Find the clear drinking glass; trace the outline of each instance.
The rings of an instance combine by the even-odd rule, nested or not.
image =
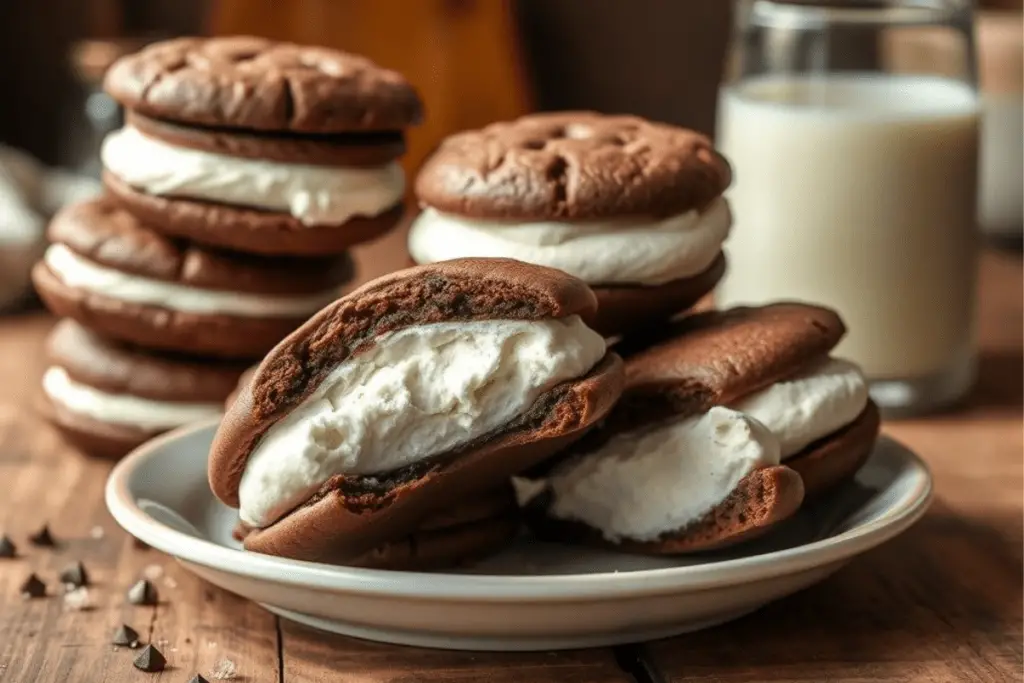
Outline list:
[[[977,256],[977,193],[979,110],[971,6],[968,0],[852,0],[814,3],[795,0],[739,0],[728,75],[719,103],[718,144],[734,167],[734,184],[728,195],[734,214],[734,229],[726,246],[730,269],[715,294],[719,305],[757,304],[781,299],[817,302],[838,309],[849,330],[834,354],[859,362],[871,381],[871,394],[887,416],[922,412],[955,402],[972,387],[975,366],[974,297]]]

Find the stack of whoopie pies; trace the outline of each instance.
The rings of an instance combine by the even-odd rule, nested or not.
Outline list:
[[[126,125],[106,138],[102,152],[106,196],[65,209],[50,223],[50,247],[32,275],[37,289],[51,311],[66,318],[49,339],[52,363],[43,380],[45,414],[72,440],[89,453],[117,457],[158,432],[219,412],[244,370],[337,296],[354,274],[348,248],[389,231],[402,217],[405,179],[398,161],[404,151],[404,129],[421,121],[423,105],[404,77],[353,54],[245,37],[171,40],[152,45],[115,63],[106,75],[105,88],[126,110]]]
[[[692,306],[715,286],[727,267],[721,248],[731,228],[731,214],[723,193],[731,182],[731,168],[706,137],[693,131],[629,116],[611,116],[588,112],[539,113],[449,137],[423,166],[414,187],[423,209],[411,228],[407,247],[414,262],[421,264],[463,257],[507,257],[560,269],[583,280],[592,287],[600,303],[594,329],[611,338],[660,324]]]

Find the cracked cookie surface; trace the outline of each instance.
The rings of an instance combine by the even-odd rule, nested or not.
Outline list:
[[[422,202],[444,212],[473,217],[530,221],[559,219],[596,220],[634,215],[662,217],[701,209],[723,193],[731,181],[731,169],[707,137],[699,133],[630,116],[608,116],[592,112],[561,112],[531,115],[452,136],[445,141],[423,167],[416,181],[416,194]]]
[[[364,57],[326,48],[302,46],[254,37],[240,37],[184,38],[158,43],[118,60],[107,72],[104,85],[109,94],[127,108],[151,117],[203,126],[225,126],[255,130],[324,133],[359,131],[397,130],[422,120],[422,105],[414,88],[398,73],[379,66]]]

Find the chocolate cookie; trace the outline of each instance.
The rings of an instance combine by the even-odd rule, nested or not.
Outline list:
[[[104,87],[111,96],[127,108],[152,117],[201,126],[215,126],[279,132],[330,133],[358,131],[398,130],[422,121],[422,105],[416,92],[400,74],[380,67],[364,57],[325,48],[282,43],[255,37],[240,37],[182,38],[156,43],[116,61],[105,74]]]
[[[425,571],[466,565],[483,558],[501,549],[518,534],[520,526],[520,514],[511,485],[507,484],[498,488],[481,494],[432,514],[425,518],[414,533],[402,539],[386,543],[346,563],[351,566],[383,569]],[[242,541],[253,530],[239,522],[234,535],[237,540]]]
[[[428,515],[502,483],[580,438],[611,409],[621,391],[621,361],[587,325],[597,309],[594,295],[583,282],[554,270],[503,259],[465,259],[405,270],[374,280],[321,311],[267,354],[227,412],[211,448],[209,472],[212,491],[228,505],[239,508],[242,521],[258,529],[244,539],[248,550],[303,559],[349,562],[383,544],[410,537]]]
[[[721,252],[709,268],[696,276],[673,281],[663,285],[648,287],[616,286],[592,286],[599,303],[599,313],[593,328],[609,337],[622,333],[637,333],[651,326],[658,327],[681,312],[689,309],[710,293],[725,273],[727,268],[726,257]]]
[[[720,248],[731,228],[731,211],[722,195],[732,180],[730,167],[708,138],[696,132],[629,116],[608,116],[584,111],[532,115],[452,136],[428,160],[415,181],[416,194],[424,209],[414,222],[409,233],[409,252],[418,264],[463,257],[507,257],[560,269],[592,285],[600,305],[594,328],[610,336],[659,323],[690,307],[712,289],[726,268]]]
[[[230,406],[235,400],[241,391],[243,387],[251,381],[259,365],[254,365],[247,368],[240,376],[236,386],[228,396],[225,401],[225,409],[230,408]]]
[[[72,318],[106,336],[156,349],[234,358],[258,358],[323,306],[340,296],[340,287],[352,277],[352,263],[347,256],[313,260],[269,259],[209,249],[164,237],[106,197],[66,208],[54,218],[48,231],[52,244],[32,274],[39,294],[54,313]]]
[[[125,127],[108,135],[101,148],[105,186],[131,211],[160,232],[206,244],[255,254],[309,256],[337,254],[392,229],[402,216],[406,177],[397,160],[405,150],[403,129],[420,121],[423,109],[417,93],[401,76],[356,55],[248,37],[180,39],[154,44],[115,63],[107,73],[104,87],[128,109]]]
[[[147,136],[179,147],[236,157],[296,164],[350,167],[370,167],[382,165],[400,158],[406,152],[404,134],[400,131],[387,131],[360,133],[312,134],[290,134],[240,130],[230,128],[194,127],[152,118],[128,111],[126,118],[127,124]]]
[[[98,336],[68,318],[55,325],[46,343],[48,367],[44,374],[41,401],[42,412],[63,434],[67,440],[87,454],[100,457],[118,458],[150,438],[170,429],[221,414],[223,399],[234,387],[246,366],[237,363],[208,361],[147,352]]]
[[[414,184],[420,201],[445,213],[476,218],[534,222],[560,220],[583,221],[618,219],[624,216],[665,217],[702,209],[720,196],[731,182],[731,168],[704,134],[631,116],[612,116],[583,111],[532,114],[509,122],[494,123],[482,129],[455,134],[444,141],[424,165]]]

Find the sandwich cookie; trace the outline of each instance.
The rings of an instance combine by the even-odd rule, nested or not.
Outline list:
[[[870,453],[879,429],[878,411],[868,397],[866,382],[856,365],[828,356],[846,330],[840,318],[829,310],[799,303],[698,313],[680,320],[659,343],[626,358],[627,383],[622,401],[590,444],[537,478],[521,485],[531,527],[544,538],[597,543],[635,552],[669,554],[719,548],[760,535],[796,512],[805,496],[819,495],[855,473]]]
[[[227,252],[202,247],[163,236],[120,207],[109,197],[67,207],[54,218],[49,227],[51,245],[33,271],[35,286],[48,307],[58,315],[70,317],[105,336],[155,349],[233,358],[258,358],[314,313],[339,296],[341,286],[352,278],[352,261],[347,255],[317,259],[268,258]]]
[[[221,414],[224,397],[234,388],[246,365],[227,362],[207,362],[175,356],[148,353],[98,336],[68,318],[55,325],[46,343],[49,364],[42,378],[41,411],[62,433],[68,441],[87,454],[99,457],[118,458],[150,438],[170,429]]]
[[[597,308],[594,294],[583,282],[556,270],[504,259],[462,259],[408,269],[377,279],[325,308],[269,352],[229,408],[212,444],[208,475],[212,490],[227,505],[238,508],[241,522],[253,528],[243,543],[248,550],[301,559],[348,563],[380,546],[413,536],[428,515],[506,483],[509,477],[536,464],[580,438],[609,411],[621,392],[623,375],[620,357],[607,351],[604,339],[589,327]]]
[[[101,151],[105,184],[125,206],[164,233],[241,251],[265,254],[319,255],[340,252],[389,231],[401,218],[406,179],[398,160],[405,150],[403,129],[420,122],[423,114],[419,95],[400,74],[383,68],[362,57],[330,49],[282,43],[254,37],[182,38],[153,44],[114,63],[105,76],[105,90],[127,109],[126,126],[106,137]]]
[[[627,388],[632,404],[653,412],[670,405],[678,412],[721,405],[740,412],[765,425],[779,441],[781,462],[801,474],[808,498],[814,498],[854,475],[870,455],[880,430],[880,413],[869,395],[868,383],[858,365],[829,354],[846,332],[845,324],[833,310],[806,304],[785,302],[759,307],[739,307],[722,311],[710,311],[688,316],[667,329],[662,340],[644,350],[631,354],[627,363]]]
[[[384,569],[426,571],[466,565],[484,558],[504,548],[519,533],[521,521],[513,487],[509,483],[497,489],[480,494],[427,517],[413,534],[401,539],[386,543],[346,563],[350,566]],[[235,531],[236,540],[242,541],[251,530],[240,522]]]
[[[707,138],[696,132],[628,116],[607,116],[589,112],[536,114],[449,137],[423,166],[414,186],[423,210],[411,227],[407,248],[416,263],[430,263],[458,257],[507,257],[563,270],[591,284],[600,304],[594,328],[608,337],[663,321],[691,306],[712,289],[726,269],[721,247],[731,228],[731,214],[723,193],[731,182],[731,168]]]

